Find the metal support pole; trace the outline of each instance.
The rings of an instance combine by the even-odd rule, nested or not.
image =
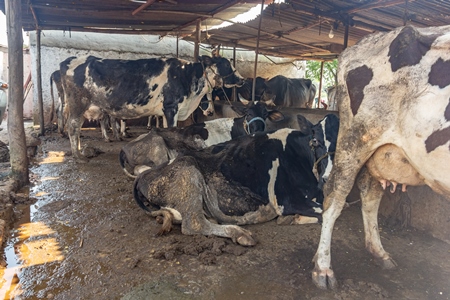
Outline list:
[[[255,52],[255,60],[253,76],[252,93],[252,101],[256,101],[255,100],[256,80],[257,66],[259,51],[260,34],[262,21],[263,16],[264,4],[265,0],[262,0],[261,3],[261,8],[259,24],[258,29],[257,42]]]

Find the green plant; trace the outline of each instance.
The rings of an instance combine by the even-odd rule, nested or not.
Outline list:
[[[323,73],[322,86],[324,89],[327,87],[336,85],[336,75],[338,63],[338,59],[334,59],[336,60],[324,62]],[[308,78],[315,82],[320,82],[321,65],[321,61],[306,61],[306,78]]]

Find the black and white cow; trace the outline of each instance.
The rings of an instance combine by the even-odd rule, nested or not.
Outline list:
[[[167,128],[153,129],[152,133],[143,135],[130,142],[123,147],[119,155],[119,161],[122,168],[127,175],[133,178],[137,177],[128,172],[127,167],[133,169],[138,166],[146,166],[153,167],[168,161],[176,157],[182,152],[184,148],[200,150],[210,146],[234,139],[240,136],[252,134],[265,131],[266,126],[265,123],[267,119],[276,122],[284,117],[277,111],[268,111],[263,103],[257,103],[249,107],[243,107],[239,113],[242,117],[230,118],[222,118],[191,125],[183,128]]]
[[[278,75],[265,82],[264,92],[260,100],[268,104],[275,105],[277,108],[282,107],[312,108],[313,101],[316,93],[316,88],[310,79],[300,78],[288,78],[282,75]]]
[[[68,109],[68,130],[73,156],[80,161],[87,161],[79,152],[80,141],[79,136],[84,112],[91,107],[97,107],[102,111],[118,119],[130,119],[153,115],[164,116],[164,127],[174,127],[178,121],[186,120],[199,104],[201,98],[216,86],[223,86],[230,87],[242,84],[242,78],[225,58],[202,56],[197,63],[191,63],[177,58],[163,59],[156,58],[132,60],[104,59],[90,56],[71,57],[60,63],[61,79],[64,89],[66,105]]]
[[[173,222],[181,222],[181,233],[191,235],[195,234],[212,235],[230,238],[242,245],[250,246],[256,244],[250,232],[237,225],[254,224],[271,220],[282,215],[297,215],[294,224],[313,223],[320,221],[322,192],[313,171],[315,164],[323,164],[319,159],[325,156],[328,150],[323,138],[316,136],[326,127],[327,117],[321,122],[313,127],[305,118],[304,131],[284,129],[268,133],[257,133],[253,136],[245,136],[198,151],[183,149],[184,155],[177,157],[172,163],[165,163],[154,169],[148,170],[138,175],[134,183],[134,197],[140,207],[151,212],[151,216],[164,216],[164,221],[161,233],[169,231]],[[211,223],[207,217],[214,219],[220,224]]]
[[[64,92],[61,80],[61,74],[58,69],[51,74],[50,79],[50,83],[52,102],[52,107],[56,107],[57,127],[57,132],[63,136],[66,136],[65,130],[67,115],[68,111],[65,111],[65,103]],[[89,109],[84,112],[83,117],[90,121],[99,121],[103,138],[108,142],[112,141],[108,133],[108,128],[112,127],[113,135],[115,140],[121,140],[120,136],[126,136],[125,127],[125,123],[121,120],[120,130],[117,129],[117,123],[116,119],[103,112],[100,108],[92,105]],[[58,96],[58,100],[55,105],[54,93],[53,88],[53,83],[55,84],[57,91]]]
[[[407,25],[387,33],[379,33],[368,36],[342,53],[339,60],[337,96],[341,121],[334,165],[329,180],[325,186],[326,199],[324,205],[323,222],[320,242],[314,259],[315,265],[312,276],[314,282],[319,288],[336,287],[337,283],[331,265],[330,248],[333,226],[340,213],[356,179],[361,192],[362,208],[366,248],[381,264],[384,268],[392,268],[396,265],[391,256],[384,250],[380,239],[377,218],[379,204],[386,186],[402,185],[404,191],[407,185],[427,185],[437,193],[450,196],[450,73],[450,26],[426,28],[415,28]]]

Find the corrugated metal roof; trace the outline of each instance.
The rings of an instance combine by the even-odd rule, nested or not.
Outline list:
[[[197,21],[201,21],[202,35],[202,43],[216,44],[255,50],[258,33],[259,17],[244,24],[235,23],[229,27],[212,30],[206,30],[246,11],[262,1],[256,0],[243,1],[203,0],[148,0],[139,2],[128,0],[82,0],[78,1],[68,0],[22,0],[22,20],[24,31],[40,30],[88,31],[114,33],[176,35],[189,40],[194,40]],[[369,33],[380,31],[388,31],[405,24],[410,24],[420,27],[450,25],[450,1],[446,0],[301,0],[286,0],[285,4],[271,4],[264,10],[259,41],[259,52],[263,54],[302,59],[318,59],[325,60],[335,58],[344,48],[345,25],[348,24],[348,46],[352,45]],[[334,38],[329,38],[329,32],[334,25]],[[149,5],[140,11],[136,11],[145,3]],[[4,8],[4,0],[0,0],[0,6]]]

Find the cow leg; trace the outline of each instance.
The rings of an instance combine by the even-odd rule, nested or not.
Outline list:
[[[149,130],[151,130],[152,126],[152,118],[155,116],[150,116],[148,117],[147,128]]]
[[[121,136],[119,132],[116,118],[109,116],[111,128],[112,128],[114,139],[116,141],[122,141]]]
[[[331,241],[333,228],[336,220],[339,216],[345,204],[346,199],[352,188],[357,174],[357,170],[361,168],[365,161],[357,160],[351,155],[351,149],[347,151],[339,153],[340,155],[336,155],[335,162],[333,169],[330,175],[330,180],[326,183],[325,188],[328,191],[333,190],[325,199],[324,204],[323,220],[320,239],[318,248],[313,260],[315,263],[315,267],[312,273],[312,279],[315,285],[325,290],[328,287],[333,288],[337,287],[337,281],[331,266]],[[338,142],[344,142],[342,139]]]
[[[252,236],[251,232],[235,225],[222,225],[211,223],[205,216],[203,209],[204,201],[213,201],[217,202],[217,199],[211,199],[211,196],[216,194],[210,191],[206,183],[202,174],[196,168],[194,172],[186,172],[185,177],[186,175],[185,181],[189,180],[191,182],[189,192],[183,194],[188,197],[187,201],[181,201],[182,203],[186,203],[190,206],[185,208],[181,214],[182,216],[182,233],[188,235],[193,235],[200,234],[208,236],[209,235],[231,238],[234,242],[244,246],[252,246],[256,244]]]
[[[186,156],[176,160],[171,164],[161,169],[148,171],[139,175],[135,181],[134,186],[134,196],[140,207],[146,210],[149,210],[142,204],[148,201],[151,205],[154,198],[157,202],[157,205],[163,210],[170,210],[176,220],[181,220],[181,229],[183,234],[192,235],[213,235],[230,238],[235,242],[247,246],[251,246],[255,244],[250,232],[235,225],[221,225],[211,223],[205,216],[204,201],[217,201],[217,198],[213,199],[215,194],[210,191],[201,172],[197,169],[195,160],[192,157]]]
[[[127,133],[126,128],[126,121],[124,120],[120,120],[120,135],[123,137],[127,137],[127,138],[131,136]]]
[[[364,168],[359,176],[357,181],[360,192],[362,204],[362,211],[365,235],[365,247],[377,260],[384,269],[391,269],[395,267],[396,263],[384,249],[381,243],[378,227],[378,210],[384,191],[378,181],[370,175],[366,168]]]
[[[70,118],[68,121],[68,131],[71,147],[72,154],[75,159],[79,162],[86,162],[89,160],[81,154],[80,149],[81,148],[80,143],[80,134],[82,123],[84,122],[84,118],[83,117],[80,117],[76,118]]]
[[[111,140],[107,132],[107,128],[108,128],[110,124],[108,116],[104,115],[100,120],[100,124],[102,135],[102,136],[106,142],[111,142]]]
[[[60,97],[58,97],[58,106],[56,109],[57,119],[58,129],[58,133],[63,136],[65,136],[64,129],[65,124],[64,115],[64,105],[62,102]]]

